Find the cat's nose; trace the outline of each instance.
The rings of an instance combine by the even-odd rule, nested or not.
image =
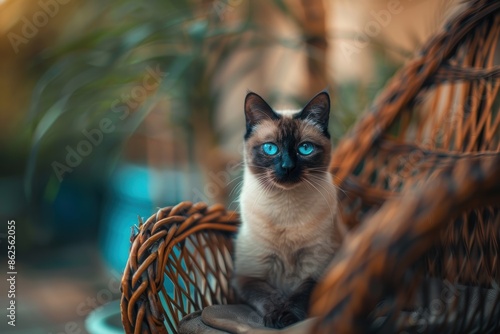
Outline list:
[[[288,172],[289,172],[294,169],[295,165],[293,161],[287,156],[285,156],[282,161],[281,167]]]

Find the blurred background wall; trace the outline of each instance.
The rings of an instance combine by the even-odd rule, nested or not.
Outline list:
[[[119,298],[117,283],[126,260],[131,227],[152,214],[158,208],[186,200],[223,203],[236,210],[241,176],[241,145],[244,126],[243,99],[248,89],[261,94],[275,106],[300,107],[315,93],[327,87],[334,98],[330,125],[334,143],[338,141],[374,98],[390,77],[426,40],[457,7],[457,1],[447,0],[272,0],[133,1],[129,0],[0,0],[0,196],[2,220],[15,219],[17,224],[16,244],[18,271],[18,327],[14,330],[1,322],[1,333],[69,333],[72,328],[86,332],[84,321],[90,312],[106,302]],[[1,257],[6,255],[5,230],[0,230]],[[6,302],[6,294],[2,290],[0,301]]]

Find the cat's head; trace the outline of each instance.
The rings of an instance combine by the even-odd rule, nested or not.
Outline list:
[[[330,162],[331,148],[330,136],[328,130],[328,125],[330,106],[330,99],[328,93],[324,91],[316,95],[302,110],[290,111],[275,111],[258,95],[252,92],[248,93],[245,100],[246,131],[245,138],[245,162],[249,171],[257,177],[260,182],[266,185],[275,186],[284,189],[291,189],[303,182],[314,182],[314,178],[324,175]]]

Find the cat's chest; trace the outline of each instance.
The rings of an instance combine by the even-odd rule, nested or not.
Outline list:
[[[284,289],[285,293],[295,290],[304,280],[310,278],[318,279],[322,272],[328,259],[331,255],[327,249],[321,250],[321,247],[304,247],[299,249],[270,253],[264,259],[264,266],[267,268],[268,278],[272,285]]]
[[[306,269],[316,269],[314,263],[314,251],[312,247],[305,247],[294,250],[282,248],[282,250],[269,253],[264,259],[268,271],[275,273],[281,273],[285,275],[299,275]],[[307,268],[308,261],[310,262],[311,268]]]
[[[292,195],[267,198],[256,193],[246,193],[242,205],[242,213],[252,225],[269,226],[277,227],[273,234],[280,235],[294,236],[294,229],[303,230],[313,226],[323,225],[326,221],[330,221],[336,206],[334,200],[328,202],[322,197],[317,194],[304,192],[303,194],[299,192]],[[281,230],[279,227],[287,228]]]
[[[269,207],[263,208],[267,217],[272,221],[275,226],[283,226],[299,224],[307,224],[313,216],[312,212],[310,211],[311,207],[304,204],[304,201],[297,200],[296,202],[287,201],[283,201],[278,204],[280,205],[270,205]],[[290,231],[284,231],[282,232],[291,235]]]

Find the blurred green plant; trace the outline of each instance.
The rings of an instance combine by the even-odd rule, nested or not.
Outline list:
[[[82,130],[95,128],[104,117],[116,122],[117,130],[107,137],[103,144],[92,152],[92,165],[87,167],[100,173],[115,162],[118,156],[109,151],[119,152],[120,146],[139,126],[153,106],[166,96],[171,104],[170,112],[164,115],[173,126],[181,126],[195,138],[203,135],[205,140],[215,143],[217,138],[211,133],[215,101],[220,96],[209,84],[235,49],[260,47],[266,44],[280,42],[267,39],[241,39],[241,34],[259,28],[252,24],[252,4],[247,1],[151,1],[146,4],[128,0],[96,2],[88,3],[95,15],[78,35],[72,36],[71,42],[56,46],[40,55],[38,62],[47,65],[47,70],[38,82],[34,91],[28,118],[34,128],[31,153],[28,162],[25,188],[29,195],[34,176],[37,171],[38,159],[43,158],[45,167],[49,161],[64,160],[64,143],[70,146],[82,138]],[[130,115],[122,122],[112,110],[117,105],[116,100],[126,100],[125,94],[141,81],[148,67],[158,68],[167,75],[155,92],[132,108]],[[222,19],[228,7],[237,3],[242,6],[249,6],[248,17],[237,25],[227,25]],[[255,59],[253,64],[246,64],[241,72],[249,71],[259,59]],[[218,56],[205,57],[209,52]],[[204,128],[196,128],[200,123]]]
[[[291,40],[270,34],[255,23],[255,2],[218,0],[210,1],[151,1],[144,3],[128,0],[89,1],[85,5],[94,15],[77,35],[72,36],[70,42],[57,45],[41,54],[37,61],[46,69],[34,91],[28,118],[33,127],[33,136],[24,187],[29,196],[33,182],[38,174],[46,177],[42,191],[49,199],[54,197],[61,180],[53,170],[53,161],[64,161],[67,146],[74,147],[84,138],[81,131],[98,128],[103,118],[109,118],[116,127],[92,153],[92,159],[86,159],[83,169],[92,176],[105,178],[109,169],[117,163],[122,145],[135,131],[155,105],[168,98],[169,112],[165,113],[166,121],[173,126],[183,128],[189,136],[188,155],[195,162],[195,143],[202,143],[209,147],[217,145],[219,139],[215,129],[215,107],[222,96],[219,90],[211,85],[236,50],[255,49],[278,44],[291,48],[299,48],[305,39],[303,35]],[[349,83],[337,88],[340,98],[335,98],[336,120],[333,131],[335,139],[339,139],[373,97],[374,93],[356,83]],[[134,86],[140,84],[148,68],[158,68],[167,75],[157,89],[130,109],[130,113],[124,120],[116,112],[117,101],[124,101]],[[262,59],[258,56],[241,66],[225,84],[230,85],[255,67]],[[229,24],[224,19],[234,5],[246,6],[244,20]],[[300,24],[282,0],[274,0],[273,4],[292,21]],[[392,68],[381,76],[382,83],[393,72]]]

